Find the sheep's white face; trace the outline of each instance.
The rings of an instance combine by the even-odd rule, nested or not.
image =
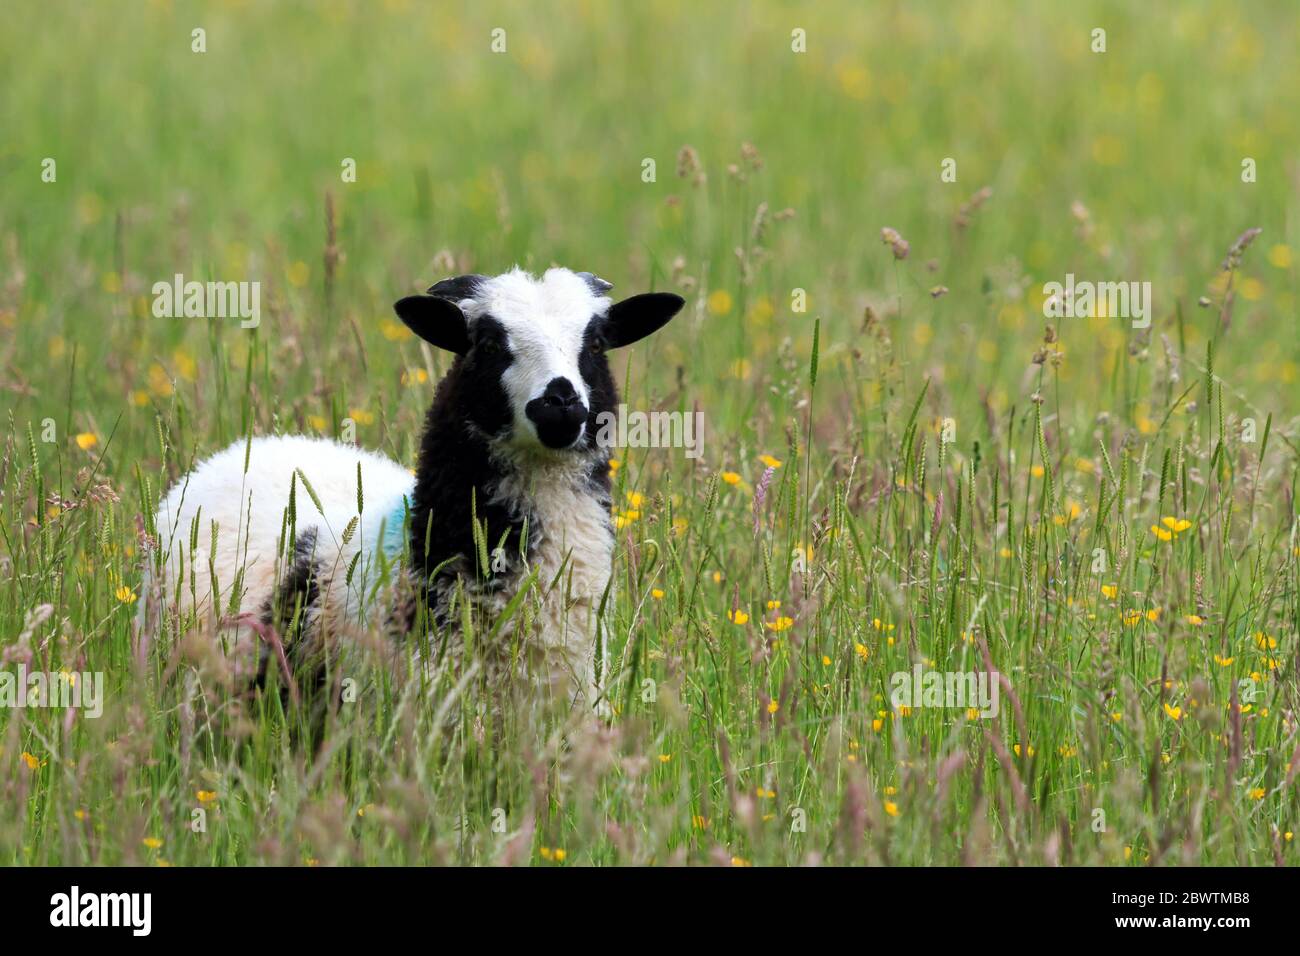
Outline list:
[[[583,372],[583,353],[593,351],[588,333],[610,308],[610,299],[599,293],[590,280],[566,269],[552,268],[538,279],[517,270],[479,282],[473,298],[458,302],[469,323],[471,343],[480,348],[493,336],[504,337],[491,348],[503,349],[510,362],[500,373],[500,381],[513,416],[512,442],[561,449],[583,445],[595,382],[589,382]]]
[[[598,416],[615,411],[616,391],[605,355],[606,350],[632,344],[663,326],[685,303],[679,296],[664,292],[633,296],[614,304],[603,294],[612,286],[590,274],[553,267],[538,279],[518,269],[495,277],[468,275],[440,281],[425,295],[409,296],[395,303],[396,312],[420,338],[460,356],[439,391],[443,399],[442,414],[470,423],[482,435],[518,448],[548,449],[552,452],[595,450]]]

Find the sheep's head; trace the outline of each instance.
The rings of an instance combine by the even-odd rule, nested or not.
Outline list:
[[[615,412],[616,393],[605,351],[634,343],[665,325],[685,304],[681,297],[667,293],[647,293],[612,303],[605,293],[613,286],[593,275],[554,267],[538,278],[518,269],[495,277],[469,275],[440,281],[423,294],[400,299],[394,307],[399,316],[421,339],[458,355],[451,372],[462,392],[461,406],[479,432],[520,449],[545,449],[555,452],[596,448],[598,415]]]

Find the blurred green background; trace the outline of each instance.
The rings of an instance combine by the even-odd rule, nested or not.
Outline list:
[[[787,336],[794,354],[807,355],[813,316],[822,316],[832,357],[852,347],[864,304],[895,312],[901,291],[907,324],[894,332],[904,378],[934,375],[958,396],[989,387],[1000,404],[1015,399],[1026,360],[1041,337],[1041,283],[1065,277],[1153,281],[1159,331],[1169,331],[1176,300],[1187,309],[1189,347],[1214,330],[1218,307],[1196,314],[1230,242],[1248,226],[1264,227],[1239,280],[1232,340],[1242,363],[1233,387],[1288,413],[1297,373],[1295,273],[1300,20],[1295,4],[1179,3],[658,3],[37,3],[9,2],[0,47],[0,220],[5,278],[0,358],[19,395],[72,402],[78,430],[104,431],[121,408],[128,434],[152,430],[152,405],[172,381],[206,405],[223,364],[242,371],[251,337],[234,323],[152,319],[146,306],[149,285],[172,276],[263,281],[262,363],[276,361],[283,389],[272,398],[265,375],[251,415],[330,416],[325,404],[373,409],[383,400],[376,377],[335,374],[363,345],[392,382],[400,365],[384,336],[391,300],[450,271],[564,264],[608,277],[622,294],[671,283],[674,260],[697,296],[693,317],[658,342],[647,375],[665,388],[680,361],[686,385],[720,423],[754,409],[724,381],[730,373],[759,382]],[[1063,321],[1064,381],[1108,382],[1130,335],[1122,322]],[[326,191],[338,210],[335,314],[326,313],[323,289]],[[881,226],[895,227],[911,242],[911,257],[897,269],[878,237]],[[964,230],[953,225],[962,203],[986,185],[993,193]],[[298,365],[317,370],[315,402],[282,377]],[[677,176],[679,148],[696,149],[708,181]],[[758,203],[795,214],[754,236]],[[790,311],[792,289],[808,290],[808,313]],[[41,182],[42,158],[57,159],[57,183]],[[1242,157],[1257,161],[1258,182],[1241,182]],[[956,159],[957,183],[940,182],[940,162]],[[340,162],[356,159],[357,182],[341,183]],[[1106,53],[1091,53],[1092,29],[1106,29]],[[193,28],[205,29],[207,53],[191,52]],[[806,30],[806,53],[792,53],[792,30]],[[761,171],[740,157],[744,142],[758,150]],[[506,53],[491,52],[493,29],[505,29]],[[643,159],[656,160],[657,182],[642,182]],[[951,291],[936,302],[922,294],[937,284]],[[82,373],[67,384],[72,349]]]

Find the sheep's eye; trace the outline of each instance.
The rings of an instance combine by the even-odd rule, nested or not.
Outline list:
[[[599,338],[594,338],[588,345],[588,350],[592,355],[601,355],[605,349],[605,342]]]
[[[492,339],[485,339],[478,344],[478,350],[481,355],[488,356],[494,356],[500,352],[500,347],[499,343]]]

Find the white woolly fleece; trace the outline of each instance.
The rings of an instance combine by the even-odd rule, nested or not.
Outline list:
[[[259,612],[275,591],[277,553],[294,470],[300,469],[321,503],[319,512],[300,477],[295,493],[296,533],[300,540],[308,528],[317,528],[315,555],[321,569],[322,610],[337,621],[365,611],[360,598],[367,583],[374,579],[381,524],[412,494],[413,473],[384,456],[327,439],[299,436],[271,436],[252,439],[246,474],[244,466],[246,442],[238,442],[207,459],[174,486],[161,501],[156,518],[159,542],[165,561],[164,599],[174,601],[180,582],[179,609],[183,613],[190,610],[226,612],[238,569],[243,568],[242,593],[237,606],[240,612]],[[357,513],[359,462],[365,510],[349,543],[343,544],[344,529]],[[219,595],[213,595],[209,564],[213,522],[217,524],[216,570]],[[358,550],[363,552],[349,588],[344,582],[346,572]],[[191,528],[198,517],[196,554],[190,555]]]

